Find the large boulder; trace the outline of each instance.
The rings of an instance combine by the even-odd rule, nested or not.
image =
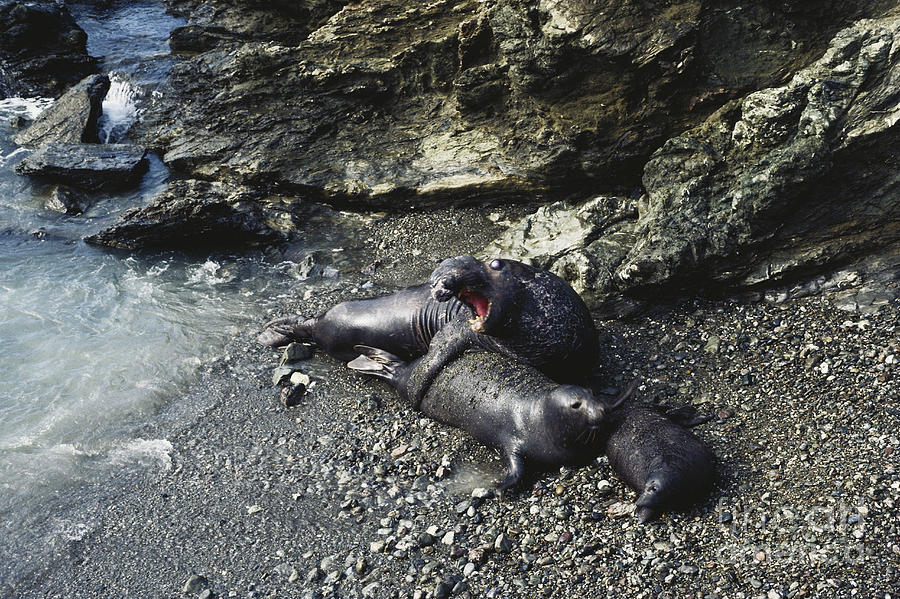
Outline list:
[[[53,104],[38,116],[29,127],[15,136],[14,141],[20,145],[39,145],[50,142],[89,143],[98,143],[97,130],[97,123],[102,111],[102,102],[110,87],[110,80],[106,75],[90,75],[71,88]]]
[[[123,189],[137,184],[147,167],[146,148],[124,144],[90,144],[55,142],[44,145],[26,158],[15,167],[17,173],[68,185],[78,188],[101,191],[107,191]]]
[[[829,1],[799,5],[772,1],[708,3],[691,0],[661,3],[614,0],[587,2],[582,0],[417,2],[398,1],[349,3],[306,36],[303,28],[294,30],[302,39],[290,38],[282,19],[255,19],[256,28],[239,39],[218,34],[201,39],[192,49],[203,52],[179,64],[173,71],[170,90],[148,118],[146,143],[158,144],[168,165],[197,178],[236,180],[249,185],[273,185],[337,204],[357,206],[423,205],[496,199],[533,199],[536,194],[578,194],[583,198],[619,185],[636,186],[647,158],[669,138],[699,124],[724,103],[751,90],[776,85],[821,54],[832,34],[858,16],[878,13],[883,3]],[[285,15],[284,4],[214,0],[175,3],[192,6],[192,27],[236,28],[217,16],[235,13]]]
[[[276,243],[285,239],[287,232],[296,228],[297,224],[292,205],[281,203],[253,189],[195,180],[180,180],[170,183],[169,187],[148,206],[123,213],[114,225],[86,238],[87,243],[123,249],[180,249],[237,248]]]
[[[595,311],[604,316],[615,316],[630,312],[642,304],[639,300],[622,296],[613,282],[612,274],[636,242],[635,225],[638,214],[636,202],[623,197],[602,196],[574,206],[559,202],[542,207],[513,226],[479,253],[485,259],[498,256],[514,258],[554,272],[569,282]]]
[[[64,3],[57,0],[50,0],[38,2],[22,0],[0,0],[0,99],[17,96],[26,97],[56,97],[63,93],[69,86],[98,71],[98,61],[87,54],[86,45],[87,35],[75,22]]]
[[[820,59],[797,73],[784,84],[748,94],[743,100],[729,102],[701,125],[667,141],[651,157],[643,171],[645,193],[638,203],[638,219],[610,221],[609,210],[597,210],[593,202],[577,208],[543,209],[522,222],[488,248],[493,252],[524,256],[567,277],[599,307],[623,294],[633,297],[658,297],[660,292],[717,288],[750,290],[784,286],[857,261],[867,265],[859,271],[876,278],[878,267],[895,268],[900,234],[900,108],[897,91],[900,80],[900,18],[862,21],[838,33]],[[567,243],[545,248],[542,233],[558,224],[569,229]],[[885,260],[871,260],[881,253]]]

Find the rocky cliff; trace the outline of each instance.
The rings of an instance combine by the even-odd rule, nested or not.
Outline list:
[[[441,204],[566,201],[526,219],[490,250],[528,257],[570,278],[597,306],[683,288],[765,288],[802,281],[875,254],[877,270],[895,272],[900,225],[897,196],[897,140],[900,16],[896,2],[667,2],[548,0],[394,2],[259,2],[232,0],[171,0],[172,8],[189,17],[189,24],[172,35],[172,49],[184,56],[173,72],[167,97],[144,123],[145,138],[178,174],[353,208],[419,208]]]

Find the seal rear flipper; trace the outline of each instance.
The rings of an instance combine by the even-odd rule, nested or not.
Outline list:
[[[294,341],[312,341],[315,324],[318,319],[314,318],[307,318],[300,314],[295,314],[277,318],[266,323],[263,331],[257,338],[257,342],[263,345],[274,347],[280,347]]]

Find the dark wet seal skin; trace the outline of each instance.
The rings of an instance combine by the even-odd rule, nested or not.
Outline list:
[[[589,311],[581,298],[568,283],[553,274],[517,261],[497,258],[483,262],[471,256],[460,256],[444,260],[430,276],[432,298],[441,302],[458,301],[463,303],[470,311],[470,318],[464,327],[458,321],[440,330],[432,340],[429,351],[411,376],[418,381],[417,387],[421,390],[413,400],[420,400],[442,367],[465,351],[480,350],[504,354],[538,369],[557,382],[584,383],[595,365],[599,350],[597,332]]]
[[[498,259],[482,262],[471,256],[461,256],[442,261],[427,283],[378,298],[345,302],[334,307],[321,317],[310,319],[297,315],[280,318],[270,322],[258,340],[265,345],[282,345],[292,340],[313,341],[328,354],[343,360],[351,360],[359,354],[352,348],[358,344],[377,347],[406,360],[423,357],[410,377],[418,381],[413,404],[417,406],[428,386],[443,366],[470,349],[499,353],[535,367],[558,382],[583,383],[594,367],[598,351],[597,331],[583,299],[564,281],[551,273],[512,260]]]
[[[706,498],[712,487],[714,475],[714,456],[708,447],[689,430],[649,407],[628,405],[610,414],[607,420],[608,434],[605,441],[605,451],[612,469],[634,489],[639,493],[635,513],[641,524],[654,519],[667,510],[687,508]]]
[[[463,430],[482,443],[498,449],[505,464],[505,473],[496,488],[502,492],[520,482],[526,463],[541,467],[586,464],[601,452],[605,418],[633,393],[634,383],[612,404],[608,404],[584,387],[556,383],[534,368],[494,353],[466,353],[443,367],[423,395],[419,409],[430,418]],[[409,363],[379,349],[359,346],[360,356],[347,365],[352,369],[386,379],[406,400],[417,395],[417,383],[409,377],[419,361]]]
[[[323,352],[343,361],[350,361],[360,353],[353,348],[359,344],[381,347],[405,360],[412,360],[425,354],[434,335],[449,323],[456,321],[462,326],[468,313],[465,305],[458,301],[439,302],[431,297],[430,287],[427,283],[401,290],[389,295],[368,299],[343,302],[333,307],[320,317],[306,318],[299,314],[282,317],[269,322],[257,341],[263,345],[278,346],[294,341],[307,341],[315,343]]]

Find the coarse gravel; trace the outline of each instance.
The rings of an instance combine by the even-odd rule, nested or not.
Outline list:
[[[172,442],[171,467],[109,481],[88,534],[63,543],[33,579],[7,592],[16,597],[501,597],[900,598],[900,430],[898,301],[859,312],[839,311],[826,294],[782,303],[692,299],[661,305],[625,320],[599,322],[603,347],[594,386],[610,394],[640,375],[639,400],[666,408],[690,406],[714,419],[693,429],[718,456],[716,489],[704,503],[642,527],[630,513],[635,493],[613,474],[603,456],[585,468],[530,474],[517,492],[499,499],[489,489],[502,470],[496,455],[460,433],[411,412],[383,383],[349,372],[341,363],[319,354],[304,363],[312,382],[297,407],[285,408],[271,379],[281,353],[254,344],[262,322],[237,336],[220,359],[206,365],[190,393],[161,412],[147,430]],[[315,314],[344,299],[380,294],[424,278],[439,258],[480,249],[521,208],[446,211],[375,219],[359,268],[285,302],[284,309]]]

